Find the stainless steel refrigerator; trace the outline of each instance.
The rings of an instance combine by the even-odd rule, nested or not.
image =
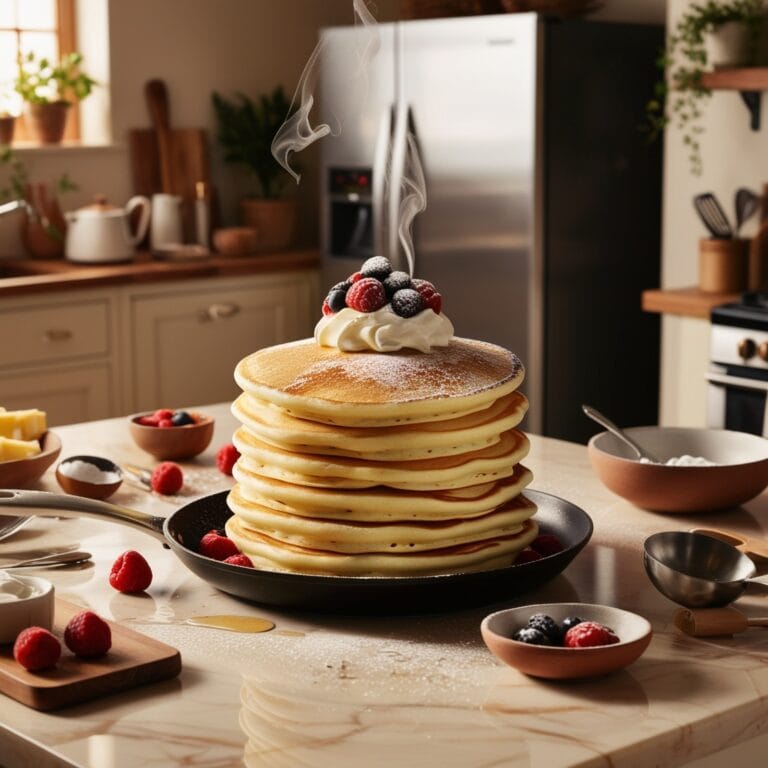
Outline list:
[[[527,367],[524,389],[531,404],[525,427],[533,432],[584,442],[594,430],[580,411],[582,401],[597,406],[625,425],[657,422],[659,337],[658,319],[641,311],[641,290],[659,285],[661,148],[649,142],[640,129],[657,74],[654,62],[664,39],[662,27],[544,19],[533,13],[388,23],[377,27],[378,49],[369,62],[371,28],[345,27],[325,29],[320,81],[320,118],[333,126],[335,135],[321,141],[321,250],[325,285],[342,280],[370,255],[383,253],[402,268],[405,264],[396,231],[399,191],[385,180],[401,168],[407,131],[415,135],[426,178],[427,208],[414,221],[415,275],[435,282],[458,335],[499,343],[517,353]]]

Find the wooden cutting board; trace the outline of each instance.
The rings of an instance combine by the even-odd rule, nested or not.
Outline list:
[[[76,658],[63,643],[64,630],[71,617],[84,609],[56,598],[54,625],[54,633],[62,642],[62,654],[55,668],[35,673],[28,672],[13,659],[12,644],[0,645],[0,692],[36,710],[52,710],[100,697],[140,685],[173,677],[181,670],[181,657],[178,650],[123,626],[108,621],[112,634],[112,647],[104,657],[89,660]]]

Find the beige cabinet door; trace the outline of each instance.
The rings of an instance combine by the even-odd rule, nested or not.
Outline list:
[[[128,369],[133,395],[133,411],[143,411],[161,407],[174,408],[232,400],[239,393],[232,376],[234,367],[241,358],[258,349],[310,335],[312,330],[311,310],[314,306],[316,287],[315,274],[268,275],[231,280],[209,280],[189,288],[176,286],[133,294],[130,298],[130,332],[132,348]]]

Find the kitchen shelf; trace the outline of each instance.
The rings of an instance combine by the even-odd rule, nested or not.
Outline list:
[[[642,307],[644,311],[685,316],[709,320],[712,307],[738,300],[741,294],[737,293],[714,293],[702,291],[696,287],[687,287],[675,289],[657,289],[647,290],[642,293]]]
[[[720,69],[702,74],[702,85],[707,88],[715,90],[738,90],[750,114],[750,125],[753,131],[760,130],[760,115],[762,91],[768,90],[768,67],[748,67],[746,68]]]

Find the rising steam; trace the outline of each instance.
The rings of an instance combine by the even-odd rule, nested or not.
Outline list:
[[[425,178],[416,140],[413,134],[409,132],[407,136],[407,148],[404,172],[402,182],[402,198],[399,205],[398,226],[398,235],[408,263],[409,273],[412,278],[414,274],[415,260],[412,233],[412,224],[415,217],[426,208],[427,203]]]
[[[290,166],[290,157],[293,153],[301,151],[319,139],[329,134],[339,135],[341,126],[332,128],[325,122],[314,128],[310,121],[310,113],[314,104],[314,93],[317,81],[318,63],[325,46],[322,39],[314,49],[305,66],[293,97],[289,117],[277,131],[272,142],[271,151],[278,163],[299,183],[300,175]],[[368,39],[362,54],[360,65],[362,71],[367,78],[367,65],[378,50],[380,42],[375,20],[368,8],[366,0],[353,0],[353,11],[355,15],[355,23],[361,23],[368,31]]]

